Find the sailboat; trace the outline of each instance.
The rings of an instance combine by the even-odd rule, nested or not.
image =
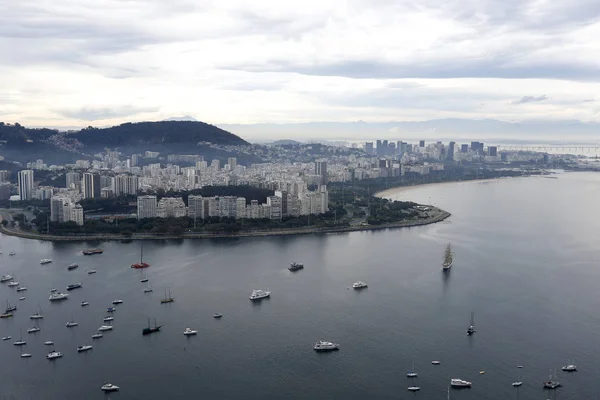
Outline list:
[[[37,319],[42,319],[44,318],[41,310],[41,307],[38,301],[38,312],[30,316],[29,318],[34,320]]]
[[[156,319],[153,321],[155,322],[154,327],[151,327],[150,323],[150,319],[148,317],[148,327],[144,328],[143,327],[142,334],[145,335],[153,333],[160,331],[160,329],[162,326],[163,325],[159,326],[156,323]]]
[[[167,291],[165,288],[165,298],[160,300],[161,304],[174,302],[174,298],[171,295],[171,291],[169,287],[168,292],[168,297],[167,295]]]
[[[17,310],[17,306],[15,305],[9,305],[11,304],[7,301],[6,313],[9,313],[13,311]]]
[[[133,264],[132,263],[131,268],[137,269],[141,269],[150,267],[150,264],[143,262],[143,244],[141,245],[140,262],[138,263]]]
[[[148,293],[153,292],[153,290],[149,282],[147,288],[144,289],[144,293]]]
[[[550,371],[550,373],[549,380],[544,382],[543,383],[544,388],[549,389],[555,389],[561,386],[560,382],[556,379],[556,371],[553,378],[552,371]]]
[[[474,312],[471,312],[471,319],[470,324],[467,330],[467,335],[469,336],[475,333],[476,331],[474,325]]]
[[[414,361],[412,365],[412,369],[411,371],[407,373],[407,377],[412,378],[417,377],[418,375],[415,371],[414,365]]]
[[[444,256],[442,265],[444,271],[448,270],[451,268],[453,261],[453,255],[451,250],[451,246],[449,243],[446,248]]]

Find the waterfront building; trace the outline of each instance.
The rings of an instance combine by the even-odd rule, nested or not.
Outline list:
[[[137,215],[138,219],[147,218],[153,218],[157,217],[157,197],[154,195],[147,195],[143,196],[138,196],[137,201]]]
[[[99,175],[91,173],[84,173],[82,179],[82,191],[84,199],[95,198],[101,198],[101,188],[102,188]]]
[[[34,176],[34,170],[23,170],[18,172],[18,180],[19,200],[30,200],[33,198]]]
[[[177,198],[165,197],[158,202],[157,209],[156,213],[158,218],[177,218],[186,216],[187,214],[186,208],[182,198],[181,197]]]

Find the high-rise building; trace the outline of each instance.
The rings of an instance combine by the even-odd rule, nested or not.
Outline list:
[[[237,159],[234,157],[229,157],[228,160],[229,169],[233,171],[236,168],[237,164]]]
[[[221,169],[220,166],[220,160],[216,159],[213,159],[211,163],[211,168],[212,166],[213,170],[218,171]]]
[[[69,172],[67,173],[66,174],[66,188],[71,189],[76,189],[80,187],[81,183],[81,174],[78,172]]]
[[[471,151],[475,152],[481,155],[483,155],[484,143],[474,141],[476,142],[471,142]]]
[[[0,170],[0,182],[5,182],[9,181],[10,176],[10,172],[7,170]]]
[[[115,196],[128,195],[136,195],[139,187],[139,179],[137,176],[127,175],[118,175],[114,178],[114,182],[113,191]]]
[[[130,163],[131,167],[134,167],[138,165],[139,159],[139,155],[137,154],[132,154],[131,158],[131,162]]]
[[[188,198],[188,217],[193,218],[202,219],[208,216],[208,203],[206,199],[199,195],[190,195]]]
[[[497,156],[497,147],[495,146],[488,146],[488,155],[493,157]]]
[[[74,222],[79,226],[83,226],[84,224],[84,218],[83,207],[79,204],[70,204],[70,210],[69,221],[73,221]]]
[[[373,142],[366,142],[365,145],[365,152],[369,155],[373,155],[374,151]]]
[[[424,140],[420,140],[419,143],[419,147],[424,148],[425,146],[425,142]]]
[[[93,198],[101,198],[101,188],[100,176],[96,174],[88,173],[84,173],[82,180],[82,191],[84,199]]]
[[[159,218],[178,218],[183,217],[187,215],[185,204],[181,197],[177,198],[171,197],[163,197],[158,203],[157,207],[156,216]]]
[[[447,153],[447,159],[450,160],[454,160],[455,144],[455,142],[450,140]]]
[[[461,147],[461,153],[468,153],[469,149],[469,145],[467,144],[462,144]]]
[[[34,176],[34,170],[23,170],[18,172],[18,184],[19,196],[20,200],[29,200],[33,198]]]
[[[64,220],[63,212],[65,203],[68,203],[68,199],[63,197],[57,196],[51,197],[50,208],[51,215],[50,217],[51,221],[56,222],[63,222]]]
[[[327,161],[323,160],[319,161],[315,161],[315,175],[317,175],[321,176],[321,183],[326,185],[327,181]]]
[[[138,219],[147,218],[157,218],[157,197],[154,195],[146,195],[144,196],[138,196],[137,201],[137,215]]]
[[[276,219],[281,219],[282,215],[282,200],[280,197],[274,196],[271,196],[267,197],[267,204],[270,208],[270,218],[275,220]]]
[[[383,147],[382,140],[377,140],[376,143],[376,155],[378,156],[382,156],[383,154]]]

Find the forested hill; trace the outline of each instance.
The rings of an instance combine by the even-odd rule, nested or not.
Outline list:
[[[78,131],[63,132],[55,129],[39,128],[27,128],[19,124],[9,124],[0,122],[0,156],[17,161],[30,161],[39,158],[52,163],[66,162],[70,159],[74,160],[108,148],[117,149],[126,153],[142,152],[146,150],[177,154],[196,154],[201,152],[218,153],[223,151],[216,149],[210,149],[211,145],[224,146],[250,144],[238,136],[207,123],[194,121],[160,121],[155,122],[125,123],[114,127],[102,128],[87,127]]]

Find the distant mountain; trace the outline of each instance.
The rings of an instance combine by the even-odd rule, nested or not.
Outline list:
[[[437,120],[415,121],[367,122],[362,121],[352,122],[318,122],[279,124],[220,125],[225,129],[253,140],[276,139],[282,137],[313,141],[340,140],[373,141],[377,139],[402,140],[480,140],[499,143],[516,143],[520,142],[541,143],[561,142],[566,143],[598,143],[600,139],[600,123],[571,120],[556,120],[509,122],[491,119],[474,120],[466,119],[438,119]]]
[[[287,145],[299,145],[303,143],[294,140],[286,139],[282,139],[280,140],[276,140],[271,143],[274,145],[280,145],[278,146]]]
[[[102,150],[108,147],[119,150],[125,153],[143,152],[147,150],[173,154],[204,154],[215,157],[232,155],[214,149],[210,145],[248,145],[249,143],[237,136],[215,126],[201,122],[187,121],[163,121],[153,122],[127,123],[112,127],[104,128],[88,127],[77,131],[62,132],[55,129],[31,129],[18,124],[7,124],[0,122],[0,155],[8,159],[19,161],[31,161],[38,158],[43,159],[48,163],[65,163]],[[204,141],[211,144],[197,144]]]
[[[180,117],[173,117],[163,120],[166,121],[189,121],[198,122],[198,120],[191,116],[184,116]]]

